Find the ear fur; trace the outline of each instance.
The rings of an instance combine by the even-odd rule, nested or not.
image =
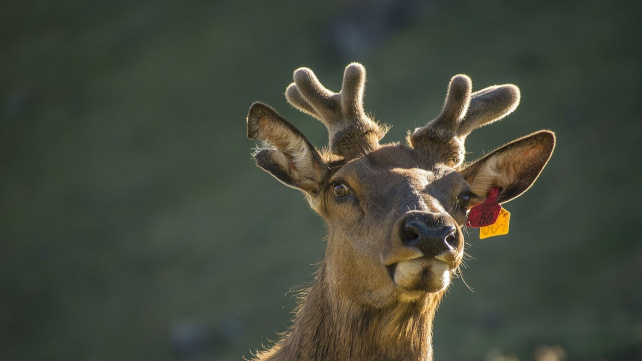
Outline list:
[[[527,190],[535,181],[551,157],[555,144],[555,134],[550,131],[540,131],[511,142],[499,148],[471,164],[460,172],[465,180],[470,184],[474,193],[484,197],[492,186],[500,189],[498,203],[505,203],[517,197]]]
[[[270,147],[258,150],[253,156],[258,166],[263,169],[288,186],[300,189],[311,195],[316,194],[320,189],[326,177],[328,167],[318,152],[298,129],[276,113],[274,109],[260,102],[255,102],[250,108],[247,118],[247,134],[249,138],[265,141]]]

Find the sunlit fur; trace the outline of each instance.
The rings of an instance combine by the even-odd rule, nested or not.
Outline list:
[[[438,118],[412,133],[407,145],[394,143],[379,146],[380,134],[372,138],[372,127],[377,124],[350,115],[346,126],[336,128],[346,120],[338,116],[333,104],[342,104],[341,114],[361,114],[365,69],[352,63],[346,70],[342,92],[338,95],[323,88],[309,69],[295,72],[295,91],[288,88],[288,100],[294,105],[324,121],[334,117],[327,125],[332,135],[330,151],[319,153],[298,130],[269,107],[259,103],[253,105],[248,116],[248,136],[266,142],[267,146],[255,154],[257,164],[285,184],[303,191],[311,207],[325,220],[328,229],[327,246],[313,286],[304,292],[290,330],[271,348],[257,353],[256,360],[432,360],[432,323],[435,312],[452,278],[457,275],[464,256],[464,243],[462,231],[467,209],[483,201],[490,187],[500,187],[499,201],[505,202],[517,197],[534,182],[551,155],[555,142],[553,132],[542,131],[509,143],[471,164],[463,167],[463,140],[472,129],[495,120],[515,108],[519,93],[514,86],[496,86],[472,94],[470,78],[460,75],[451,81],[444,109]],[[411,246],[404,242],[403,230],[408,217],[429,217],[455,229],[448,244],[434,249]],[[350,191],[334,195],[333,186],[340,183]],[[470,196],[471,202],[462,202],[462,195]],[[485,113],[482,104],[489,105]]]

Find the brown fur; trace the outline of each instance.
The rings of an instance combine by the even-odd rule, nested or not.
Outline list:
[[[248,115],[248,136],[266,142],[268,147],[255,153],[257,164],[287,185],[303,191],[311,207],[323,217],[328,226],[328,239],[325,256],[314,284],[304,295],[290,331],[273,347],[256,355],[258,360],[432,360],[432,323],[436,309],[463,257],[463,237],[461,226],[465,222],[467,209],[483,201],[490,186],[501,188],[499,199],[503,203],[518,196],[534,182],[551,155],[556,141],[552,132],[541,131],[507,144],[470,165],[463,166],[464,140],[473,129],[501,118],[514,109],[519,101],[519,91],[513,85],[495,86],[473,93],[471,79],[462,75],[454,77],[450,84],[444,108],[437,118],[408,136],[408,145],[394,144],[378,145],[385,129],[361,115],[365,71],[361,65],[352,64],[347,67],[341,94],[335,94],[324,88],[309,69],[295,71],[295,83],[288,88],[287,97],[292,104],[323,121],[328,126],[331,142],[330,152],[319,153],[298,130],[269,107],[259,103],[253,104]],[[416,218],[432,230],[454,230],[435,242],[409,243],[416,235],[413,226]]]

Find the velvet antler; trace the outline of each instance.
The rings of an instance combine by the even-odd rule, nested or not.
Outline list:
[[[379,142],[388,129],[380,126],[366,115],[363,109],[363,100],[365,84],[365,69],[360,63],[352,63],[346,67],[344,74],[342,88],[339,93],[335,93],[325,88],[309,68],[299,68],[294,73],[294,83],[290,84],[286,91],[286,98],[291,104],[300,110],[313,116],[325,124],[329,134],[329,143],[331,152],[349,159],[365,153],[379,146]]]
[[[464,144],[466,136],[475,129],[498,120],[511,113],[518,106],[520,99],[519,88],[511,84],[489,87],[471,94],[472,82],[468,76],[459,74],[453,77],[449,85],[445,102],[441,114],[425,126],[417,129],[409,136],[409,141],[414,148],[419,148],[433,155],[451,167],[459,167],[464,159],[465,149]]]

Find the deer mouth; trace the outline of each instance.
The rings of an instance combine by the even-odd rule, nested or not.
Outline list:
[[[453,256],[443,255],[436,257],[420,257],[395,263],[386,267],[393,283],[401,289],[402,293],[406,293],[413,298],[422,294],[442,291],[449,285],[451,272],[453,268],[450,259]]]

